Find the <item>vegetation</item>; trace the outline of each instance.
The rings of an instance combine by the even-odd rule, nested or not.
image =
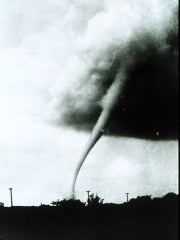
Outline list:
[[[69,206],[76,208],[76,207],[80,207],[85,206],[85,204],[79,200],[75,200],[71,199],[68,200],[64,199],[60,201],[59,199],[56,201],[54,201],[50,204],[57,207],[71,207]]]
[[[103,204],[104,199],[102,199],[96,194],[97,195],[91,194],[90,195],[87,201],[87,205],[90,206],[97,206]]]
[[[65,200],[67,199],[59,200],[59,199],[56,201],[52,201],[51,205],[53,206],[60,207],[72,207],[76,208],[74,207],[90,206],[98,206],[103,204],[104,199],[102,199],[96,194],[97,195],[93,194],[90,194],[88,198],[86,203],[81,202],[80,200],[71,199]]]
[[[42,204],[38,207],[4,207],[0,208],[0,239],[5,240],[47,240],[51,239],[56,240],[102,240],[160,240],[178,240],[178,195],[170,193],[161,198],[151,198],[151,196],[144,196],[131,199],[128,203],[118,204],[113,204],[103,203],[103,199],[98,196],[93,194],[89,196],[89,200],[88,205],[77,200],[61,200],[53,201],[51,205],[47,206]]]

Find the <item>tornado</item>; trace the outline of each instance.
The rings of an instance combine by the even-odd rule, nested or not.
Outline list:
[[[114,81],[108,90],[101,102],[102,110],[102,111],[93,129],[90,137],[85,148],[83,153],[82,154],[79,162],[75,171],[72,187],[72,198],[75,199],[75,189],[78,176],[84,162],[89,153],[94,146],[101,137],[105,131],[105,129],[107,125],[110,120],[111,113],[114,108],[118,102],[122,92],[125,75],[122,71],[121,73],[118,73]]]

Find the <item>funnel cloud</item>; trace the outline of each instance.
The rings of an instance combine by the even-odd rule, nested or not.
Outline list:
[[[86,158],[90,151],[103,134],[107,132],[107,127],[109,135],[124,136],[154,140],[160,140],[177,139],[177,56],[178,49],[177,45],[178,31],[177,8],[175,2],[166,1],[163,3],[160,1],[149,3],[140,2],[139,8],[131,1],[127,1],[122,7],[125,11],[129,9],[126,15],[120,11],[121,16],[116,19],[111,19],[111,26],[113,30],[110,37],[109,37],[105,22],[108,23],[109,19],[107,4],[104,12],[96,13],[94,23],[96,23],[102,35],[107,32],[103,41],[98,32],[89,30],[89,25],[85,33],[85,41],[81,43],[87,45],[78,57],[86,61],[83,71],[78,77],[77,82],[67,91],[59,105],[60,115],[59,123],[79,130],[92,131],[90,138],[77,166],[74,176],[72,188],[72,194],[74,199],[76,181],[80,170]],[[93,35],[95,43],[89,45],[86,36],[89,32]],[[117,13],[116,6],[113,1],[111,8]],[[93,20],[92,18],[89,24],[91,26]],[[152,11],[152,15],[148,13]]]
[[[113,109],[118,101],[118,99],[123,88],[124,78],[123,74],[118,74],[115,80],[109,89],[102,102],[102,105],[103,109],[94,127],[84,152],[81,157],[80,161],[75,172],[72,189],[73,199],[75,196],[75,187],[77,178],[80,170],[87,156],[93,147],[100,138],[104,132],[109,120],[111,116],[111,111],[112,113]]]
[[[87,196],[86,190],[96,193],[106,202],[121,203],[127,198],[124,193],[129,192],[131,199],[141,195],[151,195],[155,197],[161,197],[170,192],[178,192],[178,141],[174,140],[177,136],[177,101],[177,35],[178,23],[177,14],[178,0],[65,0],[61,1],[44,0],[14,1],[2,1],[4,6],[0,10],[0,49],[1,53],[0,70],[1,79],[0,84],[0,163],[0,201],[10,207],[9,195],[7,190],[11,186],[15,192],[14,206],[38,206],[42,203],[49,204],[54,200],[71,197],[73,176],[83,166],[76,182],[75,197],[84,202]],[[99,141],[90,154],[83,164],[85,155],[96,142]],[[117,92],[109,90],[120,83],[120,87],[116,86]],[[103,124],[95,128],[97,121]],[[90,141],[85,145],[90,136]]]

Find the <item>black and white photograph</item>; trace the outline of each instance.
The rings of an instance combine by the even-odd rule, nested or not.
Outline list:
[[[178,201],[179,197],[178,168],[178,16],[178,0],[0,0],[0,240],[178,240]]]

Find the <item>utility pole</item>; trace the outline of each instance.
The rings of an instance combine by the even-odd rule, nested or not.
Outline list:
[[[11,207],[13,207],[13,201],[12,192],[12,188],[9,188],[10,192],[10,197],[11,203]]]
[[[87,202],[88,202],[89,205],[89,201],[90,193],[89,195],[90,191],[88,191],[90,190],[86,191],[88,196]]]
[[[128,197],[129,193],[126,193],[127,197],[127,203],[129,201]]]

